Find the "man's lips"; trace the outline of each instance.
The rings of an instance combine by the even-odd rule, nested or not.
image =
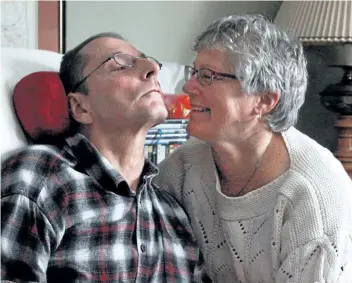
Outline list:
[[[143,95],[146,95],[153,92],[157,92],[157,93],[161,94],[161,90],[159,89],[152,89],[148,91]]]
[[[144,97],[144,96],[151,95],[151,97],[155,97],[155,95],[158,96],[158,95],[162,98],[163,98],[161,90],[157,88],[153,89],[152,89],[146,92],[142,92],[142,96],[141,94],[138,99],[140,99]]]

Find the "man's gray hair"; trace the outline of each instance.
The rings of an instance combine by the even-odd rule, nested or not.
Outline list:
[[[87,63],[89,58],[85,55],[81,53],[81,50],[87,45],[94,40],[101,38],[113,38],[120,39],[126,41],[120,34],[113,32],[104,32],[102,33],[96,34],[90,37],[68,52],[63,56],[60,67],[59,75],[64,87],[66,94],[70,93],[78,82],[83,79],[84,76],[83,71]],[[74,134],[81,131],[81,124],[72,117],[71,110],[69,104],[69,112],[70,126],[68,130],[68,134]],[[84,82],[76,89],[82,93],[87,96],[89,91],[86,85],[86,82]]]
[[[103,32],[92,36],[85,40],[74,48],[66,53],[63,57],[61,62],[59,74],[64,86],[66,93],[67,94],[72,91],[75,84],[84,78],[83,72],[85,66],[86,66],[88,59],[85,55],[81,53],[82,49],[91,42],[97,39],[102,38],[113,38],[120,39],[126,41],[120,34],[113,32]],[[88,90],[84,81],[77,90],[84,94],[88,94]]]
[[[196,38],[193,48],[194,52],[203,49],[216,49],[225,50],[233,67],[233,72],[239,79],[242,90],[246,95],[259,95],[265,92],[279,92],[280,96],[279,102],[276,106],[266,117],[270,128],[275,132],[281,132],[296,124],[299,110],[304,102],[307,85],[307,64],[302,45],[298,40],[290,38],[286,33],[260,15],[233,15],[219,19],[214,22]]]

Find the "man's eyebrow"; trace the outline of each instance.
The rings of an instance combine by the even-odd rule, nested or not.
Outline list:
[[[114,56],[117,54],[124,53],[122,51],[118,50],[119,51],[114,51],[111,56],[113,57]]]
[[[148,57],[145,53],[141,52],[136,53],[139,54],[137,56],[141,58],[147,58]],[[117,54],[124,53],[126,52],[120,51],[115,51],[112,55],[112,57]],[[127,52],[126,54],[128,54]]]

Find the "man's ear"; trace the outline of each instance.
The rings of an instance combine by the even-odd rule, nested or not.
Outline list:
[[[266,92],[266,93],[259,95],[256,107],[257,114],[259,114],[263,116],[269,114],[269,113],[277,104],[279,102],[280,96],[279,92]]]
[[[88,97],[89,96],[78,93],[69,93],[68,96],[68,101],[72,117],[79,123],[87,125],[92,123],[93,121],[93,116],[91,112],[89,105]]]

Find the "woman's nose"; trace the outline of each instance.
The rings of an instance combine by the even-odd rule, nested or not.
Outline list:
[[[187,81],[186,81],[182,89],[185,93],[189,94],[195,92],[199,85],[198,78],[196,74],[195,74]]]
[[[189,81],[188,81],[183,85],[182,90],[183,92],[189,94]]]

